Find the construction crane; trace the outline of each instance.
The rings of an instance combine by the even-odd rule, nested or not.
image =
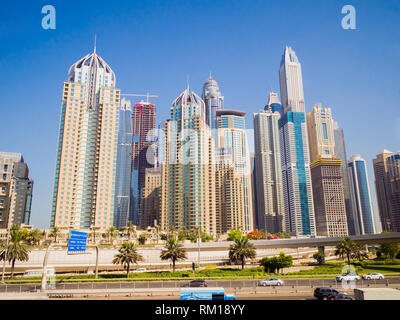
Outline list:
[[[156,95],[151,95],[148,93],[146,94],[121,94],[121,96],[131,96],[142,97],[146,97],[146,103],[149,103],[149,98],[152,97],[158,98],[160,96]]]

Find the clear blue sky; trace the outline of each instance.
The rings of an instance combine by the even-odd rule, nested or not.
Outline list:
[[[168,117],[171,102],[185,88],[188,75],[191,89],[200,94],[202,85],[211,70],[223,93],[226,107],[241,109],[248,112],[247,126],[252,128],[252,114],[264,106],[268,93],[271,89],[279,93],[278,69],[285,45],[292,46],[301,61],[307,113],[318,102],[332,109],[334,117],[344,129],[348,154],[360,154],[367,160],[371,187],[374,193],[372,158],[384,148],[394,151],[399,150],[400,136],[400,2],[392,0],[378,1],[373,0],[351,1],[328,0],[236,1],[165,1],[54,1],[26,1],[16,0],[4,2],[0,14],[0,151],[19,152],[23,154],[35,183],[31,222],[37,227],[48,227],[59,123],[62,87],[71,64],[93,50],[94,33],[97,33],[97,52],[112,66],[117,78],[117,87],[126,93],[151,93],[161,95],[156,101],[158,109],[158,121]],[[42,5],[53,4],[56,9],[56,30],[45,30],[41,28]],[[343,30],[341,8],[349,3],[356,8],[357,30]]]

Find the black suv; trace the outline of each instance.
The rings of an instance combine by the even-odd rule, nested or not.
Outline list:
[[[339,293],[337,290],[330,288],[316,288],[314,291],[314,297],[315,297],[320,300],[334,300]]]
[[[207,287],[208,285],[206,281],[204,280],[194,280],[189,283],[184,285],[184,287]]]

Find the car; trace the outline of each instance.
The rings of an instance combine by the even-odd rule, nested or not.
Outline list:
[[[315,297],[319,300],[334,300],[335,298],[339,293],[337,290],[331,288],[323,287],[319,287],[314,290],[314,297]]]
[[[361,277],[365,280],[380,280],[384,279],[384,278],[383,274],[379,273],[369,273],[364,275]]]
[[[275,278],[268,278],[270,279],[260,280],[258,283],[259,286],[280,286],[284,285],[284,282],[282,280]]]
[[[138,273],[147,272],[147,269],[145,268],[139,268],[134,271],[132,272],[134,273]]]
[[[339,276],[336,277],[336,281],[340,282],[345,281],[355,281],[360,280],[360,276],[358,274],[354,273],[350,273],[346,274]]]
[[[332,299],[335,300],[354,300],[354,298],[353,298],[346,293],[344,292],[340,292]]]
[[[187,284],[183,285],[183,287],[208,287],[208,285],[206,281],[204,280],[194,280],[192,281]]]

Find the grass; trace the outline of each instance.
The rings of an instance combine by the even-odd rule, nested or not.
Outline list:
[[[257,267],[241,269],[225,267],[221,268],[206,268],[202,270],[196,270],[195,274],[195,278],[204,279],[222,279],[226,280],[249,279],[258,279],[273,276],[277,276],[288,279],[291,278],[331,278],[332,276],[342,274],[342,268],[347,264],[344,262],[330,262],[323,265],[318,265],[311,269],[287,273],[273,274],[265,273],[263,267]],[[126,273],[104,274],[99,273],[97,280],[94,274],[68,275],[61,275],[56,278],[58,283],[104,281],[110,282],[123,281],[158,281],[191,280],[193,277],[193,273],[190,269],[189,271],[183,271],[171,272],[167,271],[135,273],[130,273],[129,278],[126,277]],[[372,261],[354,262],[352,264],[359,275],[373,272],[384,273],[396,273],[400,276],[400,264],[395,264],[399,261],[395,261],[390,265],[390,261],[380,261],[370,260]],[[20,277],[12,280],[7,280],[8,283],[39,283],[42,277]]]

